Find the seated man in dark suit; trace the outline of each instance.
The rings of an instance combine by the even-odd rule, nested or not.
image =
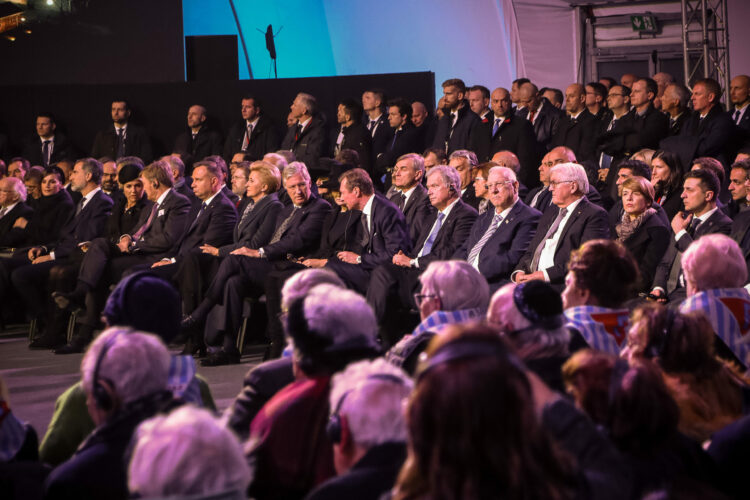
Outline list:
[[[671,221],[674,237],[657,268],[651,294],[658,297],[660,302],[670,302],[676,306],[687,296],[681,264],[681,256],[694,240],[706,234],[719,233],[729,235],[732,228],[732,221],[717,206],[717,195],[719,191],[719,181],[712,172],[700,169],[689,171],[684,177],[682,197],[686,211],[678,213]]]
[[[429,200],[426,188],[421,184],[425,174],[424,159],[419,154],[409,153],[398,158],[392,172],[392,193],[389,197],[390,201],[397,205],[404,215],[408,227],[411,242],[415,245],[425,221],[434,210]]]
[[[235,123],[230,130],[225,143],[223,157],[229,162],[234,154],[240,152],[247,154],[252,161],[259,160],[266,154],[277,150],[279,145],[279,137],[274,123],[263,112],[262,104],[258,98],[251,95],[245,95],[241,101],[241,108],[242,120]],[[199,159],[204,157],[195,157]]]
[[[170,169],[173,179],[172,189],[188,199],[192,205],[199,204],[185,176],[185,165],[178,155],[173,154],[161,157],[160,160],[166,162]]]
[[[541,212],[528,206],[518,198],[518,183],[514,172],[506,167],[492,167],[487,182],[487,188],[490,194],[490,201],[495,210],[488,210],[477,219],[472,228],[469,236],[453,257],[465,260],[486,278],[492,292],[509,281],[511,273],[527,250],[536,230]]]
[[[452,167],[438,166],[430,170],[427,176],[427,186],[430,202],[436,211],[427,219],[412,251],[399,250],[386,262],[375,267],[371,274],[367,294],[368,303],[373,307],[378,323],[382,325],[387,313],[388,298],[393,297],[402,306],[412,309],[418,308],[413,298],[413,294],[419,291],[419,276],[431,261],[450,259],[465,241],[477,216],[477,211],[460,200],[460,176]],[[399,340],[395,335],[390,335],[386,341],[387,345],[392,345]]]
[[[384,151],[377,157],[373,174],[373,180],[377,186],[388,185],[388,177],[397,159],[405,154],[417,152],[416,132],[411,120],[412,107],[405,99],[395,99],[388,102],[388,119],[392,132],[392,138],[387,144]]]
[[[474,173],[479,164],[477,156],[474,152],[466,150],[458,150],[451,153],[449,161],[449,166],[454,167],[459,174],[461,181],[461,199],[470,206],[476,210],[478,209],[481,200],[477,197],[473,183]]]
[[[735,126],[735,134],[733,138],[732,152],[733,156],[740,148],[750,143],[750,101],[750,76],[744,75],[740,75],[733,77],[730,83],[730,100],[732,105],[727,113],[732,120]]]
[[[97,158],[106,156],[116,160],[124,156],[137,156],[147,163],[152,160],[152,153],[150,141],[144,129],[130,123],[131,110],[127,101],[121,99],[117,99],[112,101],[111,114],[113,126],[97,133],[92,150],[91,156]]]
[[[258,248],[241,247],[231,252],[222,262],[217,273],[207,291],[205,297],[195,310],[182,321],[184,330],[200,329],[209,313],[218,304],[223,304],[222,325],[206,325],[206,331],[221,332],[205,339],[210,351],[209,357],[202,362],[208,367],[239,362],[240,354],[235,345],[236,335],[241,321],[243,298],[248,295],[259,296],[263,293],[265,276],[273,269],[273,263],[287,259],[290,255],[295,259],[312,253],[319,244],[324,221],[330,210],[330,205],[324,200],[313,195],[310,188],[311,181],[305,165],[300,162],[292,162],[284,170],[283,177],[286,189],[292,203],[277,213],[274,233],[269,243]]]
[[[21,217],[28,220],[33,212],[33,209],[26,204],[26,200],[27,192],[23,182],[15,177],[7,177],[0,180],[0,247],[7,247],[12,239],[11,231],[14,227],[16,220]]]
[[[542,151],[548,151],[550,148],[550,142],[557,131],[562,114],[558,108],[554,106],[544,97],[539,92],[537,86],[530,82],[522,85],[519,90],[519,102],[525,104],[524,108],[516,113],[519,117],[527,119],[532,125],[536,136],[537,141]]]
[[[528,248],[511,277],[513,281],[519,283],[535,279],[540,279],[549,282],[559,290],[563,289],[567,263],[570,252],[576,249],[584,242],[593,239],[610,239],[610,234],[607,213],[600,207],[590,202],[585,195],[589,188],[588,179],[583,166],[573,163],[566,163],[554,166],[550,172],[550,188],[552,192],[552,205],[544,213],[540,220],[537,231]]]
[[[372,155],[372,136],[362,122],[362,107],[356,100],[349,98],[345,98],[339,102],[337,110],[337,120],[340,126],[335,132],[335,136],[332,136],[332,157],[337,157],[343,150],[350,149],[356,151],[360,161],[360,166],[370,173],[372,173],[371,167]]]
[[[750,176],[750,161],[746,160],[742,160],[732,164],[729,176],[729,181],[728,190],[731,196],[731,200],[724,206],[724,211],[730,218],[734,219],[740,212],[745,211],[750,207],[747,200],[747,196],[748,192],[745,187],[748,176]]]
[[[550,144],[552,147],[565,146],[571,149],[575,154],[577,159],[581,162],[594,159],[597,125],[596,118],[585,108],[585,86],[575,83],[567,87],[565,100],[566,114],[560,121],[558,129]]]
[[[197,104],[191,106],[188,111],[187,120],[188,129],[177,136],[172,151],[184,155],[188,155],[194,160],[199,160],[211,155],[217,155],[222,153],[222,142],[221,135],[217,132],[211,129],[206,125],[207,111],[205,107]]]
[[[730,235],[732,239],[738,243],[746,261],[749,275],[750,275],[750,210],[745,210],[737,214],[734,218]],[[749,193],[748,198],[750,197],[750,158],[738,161],[734,164],[748,165],[747,174],[744,186],[746,193]],[[747,203],[750,204],[750,199],[746,199]]]
[[[349,287],[363,294],[366,292],[370,275],[376,267],[388,261],[400,251],[407,252],[411,250],[411,243],[403,214],[396,206],[384,197],[375,194],[372,181],[364,170],[358,169],[346,171],[340,178],[340,187],[341,197],[349,210],[361,210],[364,229],[363,241],[365,249],[361,255],[348,251],[339,252],[336,257],[328,260],[326,267],[336,272]]]
[[[326,143],[325,122],[318,116],[316,99],[311,94],[299,93],[294,100],[290,108],[292,117],[296,120],[296,124],[290,127],[281,145],[281,149],[293,151],[296,160],[305,164],[312,177],[316,178],[325,172],[321,172],[318,168],[318,161],[326,150]]]
[[[482,144],[486,143],[483,137],[484,133],[481,121],[477,115],[471,111],[468,103],[465,99],[466,87],[463,81],[459,79],[448,79],[442,85],[444,94],[443,99],[444,107],[443,111],[444,115],[439,119],[432,147],[443,150],[449,155],[457,150],[468,150],[477,151]]]
[[[43,112],[36,115],[36,135],[24,144],[23,155],[32,165],[38,165],[45,168],[63,159],[69,159],[72,155],[71,147],[65,135],[56,131],[56,125],[54,117],[51,113]]]

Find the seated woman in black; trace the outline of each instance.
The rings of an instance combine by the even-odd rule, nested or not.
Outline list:
[[[655,193],[655,201],[664,208],[670,222],[678,212],[684,209],[681,197],[683,176],[685,172],[681,161],[678,155],[668,151],[660,150],[655,153],[652,160],[652,172],[651,183],[654,187]]]

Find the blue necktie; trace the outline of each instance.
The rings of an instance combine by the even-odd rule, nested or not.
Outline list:
[[[497,132],[500,126],[501,119],[500,118],[496,118],[494,122],[492,133],[493,138],[494,136]]]
[[[443,219],[445,216],[445,214],[441,212],[437,216],[437,221],[433,228],[431,232],[428,236],[418,256],[423,256],[429,254],[434,243],[441,228]]]

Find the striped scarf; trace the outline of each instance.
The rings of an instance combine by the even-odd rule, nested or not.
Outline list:
[[[629,325],[629,309],[613,309],[587,305],[573,307],[565,310],[564,313],[568,321],[567,326],[578,331],[591,348],[617,355],[625,342]]]

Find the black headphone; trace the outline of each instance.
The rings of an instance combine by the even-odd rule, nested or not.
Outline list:
[[[416,380],[418,382],[428,373],[436,367],[443,364],[455,361],[473,358],[488,357],[499,357],[507,359],[509,363],[521,372],[525,373],[523,366],[516,356],[512,355],[506,347],[497,342],[485,340],[458,340],[445,345],[439,349],[426,361],[420,359],[420,365],[417,371]],[[422,353],[421,357],[426,355],[426,353]]]
[[[677,313],[674,309],[666,308],[666,317],[664,318],[663,327],[654,331],[647,347],[645,350],[645,355],[650,358],[660,357],[663,354],[667,344],[668,336],[674,326],[677,315]]]
[[[107,378],[100,377],[99,373],[105,356],[112,346],[113,347],[119,336],[128,332],[124,330],[120,330],[113,335],[103,346],[97,358],[93,374],[92,385],[92,394],[98,408],[108,411],[114,408],[114,402],[110,394],[101,382],[106,382],[110,387],[112,391],[115,386],[113,382]]]
[[[347,396],[355,389],[349,389],[340,397],[335,409],[329,418],[326,428],[326,433],[330,441],[334,444],[340,443],[342,438],[342,427],[340,411]],[[405,385],[404,380],[394,374],[382,373],[376,373],[366,377],[365,383],[370,380],[376,380],[388,382],[403,386]]]

